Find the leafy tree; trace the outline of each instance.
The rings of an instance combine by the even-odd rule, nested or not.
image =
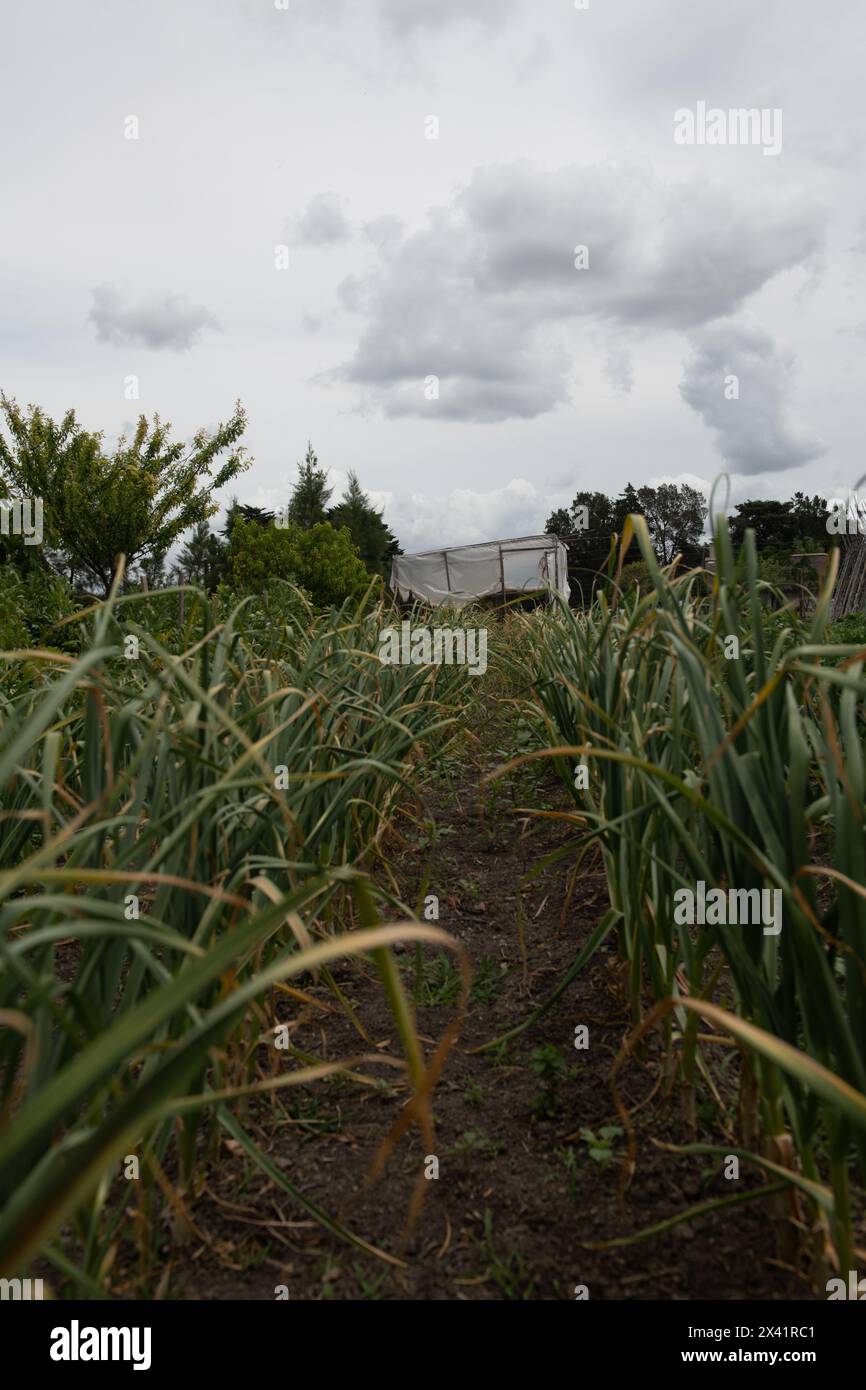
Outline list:
[[[621,498],[614,500],[602,492],[581,490],[577,493],[569,509],[560,508],[551,514],[545,527],[547,534],[556,534],[566,541],[569,554],[569,579],[572,589],[572,597],[574,602],[590,601],[595,586],[606,581],[605,568],[610,555],[611,541],[614,534],[621,534],[625,517],[629,510],[639,510],[631,484]]]
[[[742,546],[747,528],[754,531],[757,545],[760,550],[788,549],[793,533],[791,513],[791,502],[783,502],[777,499],[767,500],[753,499],[737,505],[734,516],[729,518],[729,526],[733,542],[737,546]]]
[[[567,541],[569,552],[569,577],[574,595],[589,600],[595,587],[606,580],[606,565],[610,555],[611,540],[614,535],[622,536],[627,516],[634,514],[645,515],[655,551],[661,563],[669,563],[676,553],[682,553],[688,566],[700,563],[703,554],[700,540],[707,512],[703,496],[688,485],[665,484],[656,488],[644,487],[637,489],[629,482],[616,499],[598,491],[578,491],[569,510],[560,508],[549,517],[545,531],[562,536]],[[637,541],[632,541],[626,559],[628,564],[641,560]]]
[[[670,564],[676,554],[682,554],[687,565],[692,566],[700,563],[703,555],[701,539],[708,510],[705,499],[699,491],[685,484],[662,484],[655,488],[644,487],[637,489],[638,510],[646,519],[654,550],[661,564]]]
[[[730,532],[735,545],[742,545],[747,528],[755,531],[756,543],[762,554],[788,555],[799,552],[827,551],[839,538],[829,536],[826,526],[828,511],[826,499],[816,495],[810,498],[798,491],[790,501],[748,499],[736,507],[734,516],[729,518]]]
[[[319,523],[306,530],[291,522],[286,527],[263,527],[238,519],[232,529],[230,582],[235,591],[265,592],[271,580],[290,580],[307,591],[315,604],[325,607],[341,604],[347,598],[360,597],[369,585],[370,579],[347,530],[336,530],[327,523]]]
[[[288,506],[288,520],[305,529],[326,521],[326,507],[333,490],[327,486],[327,471],[319,465],[317,457],[309,440],[305,461],[299,465],[299,475]]]
[[[373,506],[361,487],[356,474],[350,470],[346,490],[340,503],[331,509],[328,515],[328,522],[337,529],[344,527],[349,531],[353,542],[369,572],[388,578],[392,558],[400,552],[399,543],[386,524],[381,513]]]
[[[828,504],[826,499],[817,495],[810,497],[799,491],[793,495],[791,513],[795,523],[796,538],[803,542],[812,542],[803,546],[803,550],[825,550],[831,541],[827,531]]]
[[[565,539],[573,533],[573,520],[571,512],[566,508],[558,508],[552,512],[547,521],[545,529],[546,534],[557,535]]]
[[[119,554],[125,554],[128,569],[167,552],[180,535],[219,510],[213,495],[249,464],[239,442],[247,420],[239,402],[231,419],[212,434],[198,430],[190,446],[169,440],[170,425],[155,417],[151,425],[143,415],[130,441],[121,437],[112,453],[105,453],[102,432],[85,432],[71,409],[58,424],[33,405],[24,412],[12,398],[0,393],[0,415],[7,425],[8,437],[0,430],[0,476],[13,495],[43,498],[45,539],[54,569],[74,576],[80,573],[108,594],[116,572]]]

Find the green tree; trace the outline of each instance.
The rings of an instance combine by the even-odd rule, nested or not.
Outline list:
[[[569,580],[571,585],[573,603],[590,602],[597,584],[607,582],[605,569],[610,553],[612,535],[621,533],[627,505],[622,499],[614,500],[602,492],[582,490],[577,492],[569,510],[561,508],[552,513],[546,524],[546,533],[558,535],[566,541],[569,554]]]
[[[315,525],[326,521],[326,509],[333,490],[327,486],[327,472],[320,464],[309,440],[305,461],[298,465],[299,473],[288,507],[288,520],[304,529],[308,529]]]
[[[212,593],[226,576],[228,565],[228,549],[219,536],[211,531],[207,521],[203,520],[196,525],[180,553],[177,566],[177,576],[181,582],[198,586]]]
[[[751,499],[737,505],[734,516],[728,518],[732,539],[736,545],[742,545],[747,528],[754,530],[758,547],[762,554],[784,556],[794,553],[828,550],[840,538],[829,536],[826,525],[828,512],[826,499],[816,495],[811,498],[798,491],[789,501]]]
[[[639,511],[646,519],[653,546],[660,563],[669,564],[677,554],[682,554],[686,564],[690,567],[700,563],[703,557],[701,539],[708,510],[705,499],[699,491],[685,484],[662,484],[655,488],[643,487],[637,490]]]
[[[166,571],[166,552],[158,549],[139,561],[136,567],[136,575],[142,587],[148,591],[152,592],[165,587],[170,580]]]
[[[289,580],[307,591],[315,604],[324,607],[341,604],[347,598],[360,597],[369,585],[370,579],[347,530],[336,530],[327,523],[319,523],[306,530],[291,522],[286,527],[263,527],[238,519],[232,529],[230,582],[236,591],[266,592],[271,580]]]
[[[736,506],[735,515],[729,518],[729,526],[733,542],[737,546],[742,546],[747,528],[753,530],[759,550],[784,550],[789,548],[794,534],[790,501],[750,499]]]
[[[621,535],[623,530],[626,518],[630,515],[643,515],[643,508],[638,490],[629,482],[615,501],[613,509],[617,533]]]
[[[375,508],[361,487],[355,471],[349,471],[347,487],[341,500],[328,514],[328,522],[337,529],[344,527],[348,530],[364,564],[370,573],[388,577],[393,557],[400,553],[399,543],[386,524],[380,511]]]
[[[235,496],[233,497],[227,509],[225,525],[222,533],[228,542],[231,538],[231,531],[235,520],[239,518],[245,521],[252,522],[263,527],[273,524],[275,520],[275,513],[254,505],[240,504]]]
[[[179,536],[219,510],[213,495],[250,463],[238,442],[247,422],[239,402],[231,419],[212,434],[198,430],[190,446],[169,440],[170,425],[155,417],[151,425],[143,415],[130,441],[123,437],[110,455],[103,448],[103,432],[85,432],[71,409],[58,424],[33,405],[25,412],[6,394],[0,395],[0,408],[9,438],[0,429],[0,475],[11,494],[43,498],[46,536],[55,569],[82,574],[108,594],[116,573],[119,554],[125,555],[129,571],[139,562],[167,553]]]

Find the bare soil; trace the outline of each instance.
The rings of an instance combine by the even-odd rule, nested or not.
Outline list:
[[[582,1285],[591,1299],[773,1300],[811,1297],[805,1277],[778,1261],[773,1223],[764,1198],[690,1220],[663,1234],[613,1249],[588,1249],[672,1219],[692,1206],[761,1187],[761,1177],[744,1169],[738,1183],[726,1181],[716,1158],[674,1155],[652,1143],[728,1142],[717,1106],[699,1100],[693,1132],[684,1119],[681,1085],[659,1086],[660,1039],[651,1039],[642,1058],[626,1066],[620,1091],[635,1115],[637,1168],[623,1204],[617,1194],[625,1136],[598,1133],[607,1126],[622,1127],[609,1086],[609,1071],[631,1022],[611,937],[548,1013],[504,1050],[472,1052],[525,1019],[562,978],[608,905],[599,867],[582,872],[568,898],[571,853],[528,877],[551,852],[569,843],[569,828],[556,820],[530,820],[519,808],[562,805],[561,791],[549,771],[521,769],[513,777],[481,787],[483,775],[505,761],[496,719],[428,778],[416,816],[397,820],[387,852],[404,902],[414,906],[425,893],[439,896],[440,925],[464,944],[476,975],[470,1007],[434,1095],[438,1177],[426,1182],[422,1213],[405,1247],[401,1243],[412,1191],[429,1154],[416,1127],[399,1140],[379,1181],[364,1185],[379,1147],[409,1096],[397,1073],[375,1068],[380,1084],[359,1085],[342,1076],[254,1105],[244,1121],[286,1177],[309,1199],[370,1243],[406,1262],[400,1270],[335,1238],[238,1152],[233,1142],[225,1143],[194,1209],[196,1236],[180,1251],[167,1249],[160,1296],[175,1299],[274,1299],[278,1284],[295,1300],[411,1299],[416,1300],[572,1299]],[[294,1047],[331,1060],[371,1051],[323,981],[308,987],[320,1007],[284,1003]],[[347,961],[333,973],[375,1047],[400,1057],[399,1039],[372,964]],[[425,947],[424,998],[416,1017],[429,1056],[455,1012],[456,976]],[[734,1098],[737,1061],[719,1069],[719,1086]],[[414,987],[415,947],[400,955],[408,990]],[[547,1086],[535,1070],[544,1058],[559,1075]],[[589,1048],[573,1046],[578,1025],[589,1028]]]

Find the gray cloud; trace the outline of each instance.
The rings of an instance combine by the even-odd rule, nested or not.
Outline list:
[[[614,390],[619,394],[629,394],[634,386],[634,373],[632,356],[628,349],[620,347],[614,347],[609,351],[605,366],[604,371]]]
[[[531,46],[527,48],[523,55],[516,63],[516,73],[519,79],[523,82],[531,79],[550,67],[553,62],[554,56],[552,46],[543,34],[536,34]]]
[[[516,0],[434,0],[386,0],[381,0],[380,15],[386,26],[400,36],[422,29],[435,30],[446,24],[461,21],[472,21],[490,28],[500,27],[515,9]]]
[[[475,231],[480,258],[479,287],[508,295],[530,290],[544,316],[556,317],[589,314],[621,324],[686,329],[731,312],[777,272],[814,256],[822,243],[823,213],[800,193],[754,194],[737,202],[729,190],[705,180],[666,183],[643,169],[606,164],[544,173],[525,163],[480,171],[460,198],[460,208]],[[589,247],[589,270],[574,271],[572,249],[575,243]]]
[[[348,240],[351,235],[351,225],[344,211],[344,201],[336,192],[324,192],[314,196],[301,216],[296,219],[293,225],[293,239],[302,244],[313,246],[333,245]]]
[[[153,296],[134,304],[126,302],[121,291],[109,284],[92,289],[94,304],[88,316],[96,325],[99,340],[122,346],[138,345],[153,349],[189,350],[199,339],[205,329],[220,327],[210,311],[189,301],[185,295],[167,293]]]
[[[290,14],[322,24],[335,24],[361,14],[368,15],[389,33],[400,38],[406,38],[423,31],[434,33],[450,25],[465,23],[479,25],[489,30],[499,29],[518,8],[518,0],[376,0],[357,0],[354,7],[346,0],[290,0]],[[261,19],[262,12],[261,0],[244,0],[246,10],[250,17]],[[229,0],[233,6],[238,0]]]
[[[400,218],[393,214],[384,214],[362,226],[362,234],[377,250],[385,254],[389,254],[398,247],[405,234],[405,224]]]
[[[821,456],[827,450],[822,440],[792,412],[789,397],[795,362],[793,355],[780,349],[766,332],[751,322],[723,321],[710,326],[692,336],[692,350],[679,391],[683,398],[715,433],[717,448],[733,472],[746,476],[798,467]],[[725,382],[728,376],[738,377],[739,399],[726,399]]]
[[[781,270],[809,261],[822,246],[823,214],[802,194],[779,191],[738,201],[727,191],[705,181],[668,184],[641,169],[604,165],[547,172],[522,162],[479,170],[448,207],[430,210],[427,227],[390,248],[373,274],[345,282],[340,293],[345,307],[370,316],[354,354],[337,375],[361,387],[390,416],[411,414],[478,421],[536,417],[569,400],[570,332],[583,318],[626,329],[690,331],[731,312]],[[427,402],[422,385],[430,374],[441,378],[440,400]],[[588,247],[589,268],[575,269],[575,247]],[[620,353],[617,379],[624,390],[628,374]]]
[[[384,508],[389,524],[397,529],[406,551],[423,550],[439,544],[469,544],[495,536],[511,536],[531,534],[542,530],[550,510],[549,499],[525,478],[515,477],[502,487],[489,489],[455,488],[444,495],[418,491],[371,493],[376,505]]]

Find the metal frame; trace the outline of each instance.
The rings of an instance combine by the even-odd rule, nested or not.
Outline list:
[[[569,538],[560,536],[556,533],[536,533],[525,536],[508,538],[435,549],[427,552],[415,552],[395,558],[427,558],[439,555],[445,556],[456,551],[462,551],[477,548],[488,548],[515,545],[524,541],[542,541],[549,540],[556,543],[566,544]],[[547,548],[540,545],[539,549]]]
[[[443,549],[442,554],[444,560],[446,577],[447,590],[450,594],[452,591],[450,580],[450,571],[448,561],[448,551]]]
[[[560,573],[558,546],[567,544],[567,539],[556,533],[535,533],[529,535],[453,546],[422,552],[416,552],[395,557],[395,561],[440,557],[444,562],[447,593],[453,593],[448,555],[465,552],[474,549],[497,550],[499,556],[500,584],[503,601],[507,601],[508,590],[506,584],[504,560],[504,554],[520,554],[538,552],[545,555],[554,554],[554,584],[558,590],[563,577]],[[537,541],[536,545],[525,544]]]

